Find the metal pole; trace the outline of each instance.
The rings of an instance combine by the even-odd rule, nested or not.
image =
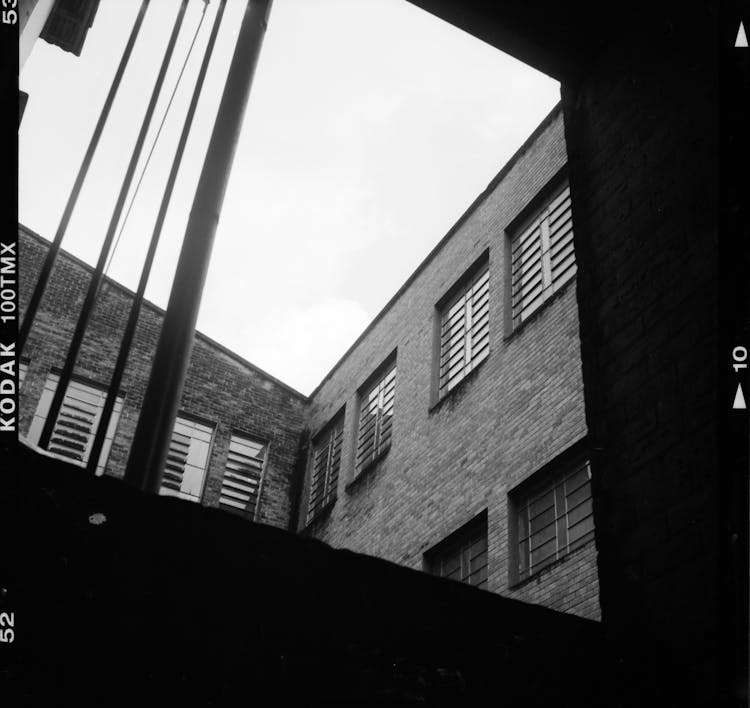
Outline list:
[[[125,476],[126,481],[146,491],[158,492],[191,353],[197,316],[216,229],[267,22],[273,0],[248,0],[215,123],[191,210],[148,386],[144,397]]]
[[[30,299],[19,332],[18,347],[19,357],[22,352],[32,326],[67,228],[105,124],[143,21],[150,0],[143,0],[140,9],[101,112],[84,158],[64,211],[54,239],[51,244],[41,268],[35,287]]]
[[[100,286],[103,279],[103,272],[118,223],[156,105],[184,17],[188,0],[182,0],[181,4],[141,128],[130,161],[99,257],[98,262],[91,279],[68,351],[65,363],[62,370],[39,441],[39,446],[47,449],[69,383],[74,369],[76,358],[82,342],[88,322],[93,311]]]
[[[181,134],[144,263],[137,290],[131,305],[128,319],[120,346],[116,363],[92,447],[89,454],[87,469],[91,474],[95,474],[99,457],[104,443],[106,433],[127,362],[151,269],[164,222],[200,95],[226,5],[226,0],[220,0],[210,37],[205,52]]]

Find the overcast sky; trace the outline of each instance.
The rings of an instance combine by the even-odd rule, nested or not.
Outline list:
[[[275,0],[220,220],[198,323],[198,329],[303,393],[310,392],[559,99],[559,83],[402,0]],[[136,0],[102,0],[80,58],[38,41],[20,76],[20,87],[30,95],[20,132],[19,221],[51,241],[140,5]],[[153,1],[62,247],[90,263],[96,262],[180,1]],[[162,237],[146,297],[165,308],[177,257],[246,0],[229,1]],[[134,290],[216,8],[213,0],[108,274]],[[148,152],[201,14],[204,0],[191,1],[143,156]]]

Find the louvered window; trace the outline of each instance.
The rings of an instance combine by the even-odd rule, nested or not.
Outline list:
[[[313,520],[318,513],[336,498],[339,473],[340,469],[343,435],[343,417],[340,417],[318,436],[313,444],[312,467],[307,517],[307,523]]]
[[[569,186],[565,187],[543,207],[526,228],[512,240],[512,305],[513,327],[517,326],[529,317],[542,303],[556,292],[576,274],[576,264],[574,251],[570,195]]]
[[[202,494],[213,434],[213,428],[204,424],[177,416],[171,439],[160,492],[161,494],[175,496],[199,503]]]
[[[594,535],[589,464],[584,460],[542,488],[520,500],[518,511],[518,560],[519,580],[523,580],[559,559],[592,539]]]
[[[486,264],[451,301],[449,305],[442,309],[440,339],[439,386],[439,397],[441,398],[469,374],[489,354],[489,269]]]
[[[267,444],[248,438],[237,435],[232,435],[229,445],[228,455],[223,477],[220,498],[220,506],[236,512],[243,512],[251,517],[254,517],[258,502],[261,479],[267,452]]]
[[[394,403],[396,372],[395,364],[374,386],[370,387],[360,400],[360,412],[357,441],[357,447],[355,468],[357,475],[386,453],[390,447],[392,428],[392,419]]]
[[[48,450],[68,458],[82,466],[87,462],[106,396],[106,391],[74,379],[70,383],[63,401],[58,418],[50,439]],[[54,394],[59,378],[57,374],[51,373],[47,379],[28,433],[27,438],[33,445],[38,443]],[[97,474],[102,474],[108,457],[123,404],[123,397],[117,397],[97,466]]]
[[[436,575],[460,581],[477,587],[486,589],[488,564],[487,521],[486,512],[448,538],[434,549],[426,554],[429,571]]]

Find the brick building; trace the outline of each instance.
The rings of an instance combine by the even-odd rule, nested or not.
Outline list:
[[[726,5],[656,2],[630,4],[627,13],[593,13],[588,3],[487,3],[480,0],[409,0],[415,4],[561,81],[569,182],[575,211],[576,289],[603,628],[618,647],[630,644],[652,669],[652,685],[634,676],[630,705],[745,705],[747,700],[747,414],[739,415],[728,406],[738,381],[727,387],[729,354],[750,333],[746,274],[750,265],[746,236],[747,92],[735,90],[747,80],[746,48],[734,49],[741,12]],[[495,662],[488,669],[495,688],[506,689]],[[333,507],[327,523],[338,523]],[[587,662],[589,678],[598,675]]]
[[[312,449],[299,526],[334,545],[374,554],[409,566],[435,570],[499,592],[591,617],[598,616],[596,565],[587,477],[583,402],[569,200],[565,177],[566,155],[561,111],[556,107],[427,258],[311,395],[309,420]],[[321,460],[327,446],[334,448],[328,460]]]
[[[599,618],[598,586],[580,354],[572,223],[561,106],[549,114],[308,398],[198,333],[161,491],[319,538],[328,543],[467,582],[486,589],[591,618]],[[132,293],[108,280],[99,298],[49,450],[67,458],[85,459],[114,361]],[[37,441],[87,282],[88,266],[65,254],[56,267],[24,355],[20,431],[31,444]],[[163,314],[149,304],[144,309],[100,464],[100,472],[122,477]],[[21,226],[22,309],[28,298],[46,246],[43,240]]]
[[[290,514],[293,471],[305,418],[306,397],[201,334],[197,334],[187,383],[172,443],[163,491],[212,506],[218,505],[264,523],[286,528]],[[38,440],[59,371],[88,282],[89,266],[64,253],[57,262],[21,362],[21,377],[19,430],[32,444]],[[49,449],[67,457],[85,461],[115,361],[132,293],[108,279],[104,284],[76,366],[75,391],[69,390]],[[102,451],[100,468],[117,477],[124,476],[126,462],[160,329],[163,312],[147,302],[143,308],[122,385],[121,395],[110,425],[109,442]],[[21,258],[21,308],[28,300],[47,245],[41,238],[20,226]]]

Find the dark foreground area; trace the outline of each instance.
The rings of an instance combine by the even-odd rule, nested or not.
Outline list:
[[[659,684],[671,694],[667,676],[664,657],[648,659],[648,641],[610,637],[600,624],[512,600],[298,536],[183,501],[144,494],[110,478],[88,479],[83,471],[20,448],[11,473],[3,475],[1,528],[3,541],[1,612],[13,613],[14,642],[3,644],[2,693],[27,703],[108,705],[133,700],[210,705],[228,704],[473,705],[490,699],[492,705],[606,706],[661,704]]]

